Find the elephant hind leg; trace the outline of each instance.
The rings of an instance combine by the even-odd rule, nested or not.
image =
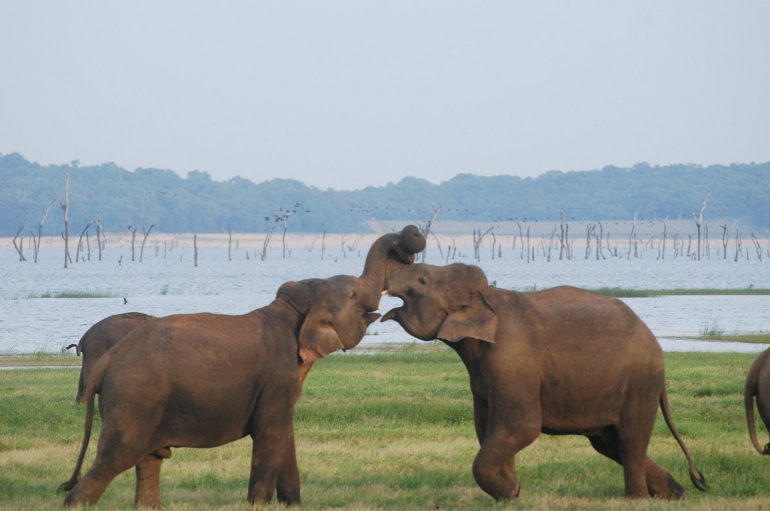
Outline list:
[[[95,462],[85,475],[72,489],[66,496],[64,503],[65,506],[85,505],[95,505],[102,495],[106,488],[115,477],[126,470],[137,464],[138,460],[134,459],[107,457],[102,453],[98,453]]]
[[[143,458],[136,466],[136,484],[135,505],[144,507],[155,508],[162,508],[160,486],[160,472],[163,459],[169,458],[171,454],[169,448],[163,448]]]
[[[645,473],[647,489],[648,493],[651,497],[669,500],[681,500],[685,498],[686,494],[685,488],[676,481],[670,473],[647,456],[645,457]],[[591,436],[589,440],[596,451],[621,465],[623,464],[617,444],[617,440],[604,437],[597,437]]]

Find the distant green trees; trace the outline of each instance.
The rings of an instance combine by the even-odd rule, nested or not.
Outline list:
[[[38,225],[55,191],[62,197],[65,173],[70,175],[70,203],[69,220],[74,232],[101,216],[105,231],[125,231],[129,222],[138,229],[155,224],[156,232],[227,232],[228,226],[235,232],[260,232],[277,225],[276,218],[290,211],[290,232],[366,232],[369,218],[418,222],[431,219],[434,206],[444,205],[439,220],[476,221],[510,221],[557,220],[562,210],[568,220],[632,219],[635,211],[640,220],[691,218],[691,211],[698,211],[707,190],[711,191],[708,213],[710,220],[721,220],[722,213],[730,221],[738,220],[759,229],[770,227],[770,163],[703,167],[696,165],[651,166],[643,162],[629,169],[609,166],[599,170],[575,172],[552,171],[533,179],[510,176],[482,177],[464,173],[438,185],[410,176],[397,183],[351,191],[321,190],[291,179],[275,179],[256,184],[239,176],[224,182],[213,181],[207,172],[192,171],[184,179],[171,170],[137,168],[133,173],[111,163],[83,167],[76,161],[69,164],[41,166],[16,153],[0,156],[0,236],[12,236],[25,221],[25,230]],[[53,210],[43,229],[44,236],[61,232],[60,211]]]

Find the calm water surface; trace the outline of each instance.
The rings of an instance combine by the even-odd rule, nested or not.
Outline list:
[[[318,250],[293,249],[291,258],[283,259],[279,249],[270,250],[266,262],[255,258],[253,248],[247,261],[245,249],[233,251],[233,261],[228,261],[226,248],[200,249],[198,267],[193,266],[192,249],[176,248],[165,257],[146,252],[142,263],[130,261],[130,251],[118,248],[105,251],[103,262],[94,260],[72,264],[64,270],[61,249],[42,249],[40,262],[18,262],[14,249],[0,249],[0,353],[24,353],[38,350],[57,351],[63,346],[76,342],[91,325],[104,317],[121,312],[138,311],[160,316],[179,313],[206,312],[241,314],[269,304],[284,281],[344,274],[360,275],[367,247],[358,252],[327,251],[322,261]],[[770,261],[703,260],[699,262],[684,258],[656,260],[654,256],[638,259],[614,258],[600,261],[580,259],[548,262],[542,257],[529,264],[510,249],[500,258],[483,257],[481,262],[459,257],[453,262],[478,263],[497,286],[515,290],[540,289],[564,284],[585,287],[672,288],[721,288],[770,287]],[[667,339],[695,335],[705,328],[717,327],[728,333],[770,331],[770,296],[673,296],[656,298],[630,298],[624,300],[661,339],[664,349],[681,351],[736,350],[759,351],[767,346],[709,343]],[[416,341],[393,322],[372,324],[362,344]],[[109,295],[105,298],[64,299],[38,297],[62,292],[85,292]],[[384,311],[399,305],[401,300],[384,296],[381,305]],[[437,265],[445,262],[436,251],[430,251],[426,262]]]

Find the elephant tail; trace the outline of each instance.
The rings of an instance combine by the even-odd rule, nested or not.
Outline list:
[[[101,382],[108,366],[108,362],[109,356],[103,356],[94,368],[85,390],[84,399],[86,406],[86,413],[83,438],[81,448],[75,468],[69,480],[59,486],[58,491],[69,491],[76,485],[80,478],[80,474],[85,455],[89,444],[93,421],[95,397],[97,391],[101,386]]]
[[[747,377],[744,390],[744,399],[748,428],[750,439],[754,447],[760,454],[765,455],[770,454],[770,443],[762,448],[758,440],[755,427],[754,404],[754,399],[756,395],[757,377],[761,365],[758,359],[752,366],[749,371]]]
[[[70,344],[64,348],[68,350],[72,348],[76,348],[76,355],[79,356],[80,356],[81,352],[80,345],[78,344]]]
[[[705,477],[697,468],[690,454],[671,417],[665,383],[660,398],[660,405],[664,419],[669,429],[681,448],[689,464],[689,472],[690,478],[694,486],[700,491],[708,491],[709,487]]]

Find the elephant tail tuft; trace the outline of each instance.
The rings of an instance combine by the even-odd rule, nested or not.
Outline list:
[[[710,489],[707,481],[705,477],[697,468],[690,469],[690,477],[691,481],[696,488],[700,491],[706,492]]]

